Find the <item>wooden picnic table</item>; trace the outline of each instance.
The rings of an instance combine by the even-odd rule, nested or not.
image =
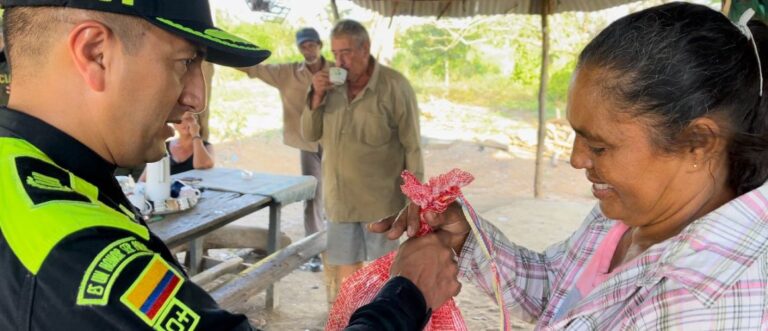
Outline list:
[[[173,175],[173,179],[188,178],[200,179],[195,186],[204,190],[196,207],[174,214],[167,215],[158,221],[149,223],[150,229],[162,239],[170,248],[189,243],[190,264],[189,271],[190,276],[200,272],[203,252],[203,236],[244,216],[269,206],[269,219],[267,253],[271,254],[277,251],[279,247],[281,208],[285,205],[314,198],[314,194],[317,183],[316,178],[309,176],[289,176],[250,172],[237,169],[221,168],[215,168],[206,170],[193,170]],[[272,309],[277,301],[273,285],[267,288],[267,308]]]

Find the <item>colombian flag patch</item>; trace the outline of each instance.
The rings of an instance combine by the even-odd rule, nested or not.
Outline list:
[[[121,302],[136,314],[149,325],[153,326],[168,304],[170,303],[181,286],[184,280],[171,266],[158,255],[156,254],[136,280],[121,298]]]

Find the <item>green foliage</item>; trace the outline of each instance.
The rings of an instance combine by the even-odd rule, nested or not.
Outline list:
[[[412,27],[398,34],[395,42],[396,50],[392,65],[410,78],[419,94],[443,97],[456,102],[487,106],[500,111],[534,110],[538,108],[538,93],[542,62],[541,45],[541,17],[534,15],[509,15],[511,16],[482,17],[471,19],[438,21]],[[547,107],[552,113],[556,107],[564,110],[568,88],[578,54],[591,37],[607,24],[603,17],[581,13],[565,13],[550,16],[550,46],[549,85],[547,91]]]
[[[456,41],[452,30],[429,24],[416,26],[402,34],[396,39],[398,51],[393,60],[393,66],[406,69],[405,71],[415,73],[427,73],[437,77],[444,77],[448,75],[456,75],[464,77],[474,77],[490,73],[494,68],[487,63],[479,53],[468,44]],[[462,38],[477,39],[478,35],[467,35]]]
[[[300,60],[301,56],[294,43],[295,37],[294,31],[285,25],[273,22],[262,22],[258,24],[239,22],[228,17],[225,12],[219,11],[217,14],[217,24],[224,30],[252,42],[261,47],[273,51],[269,61],[283,62]]]

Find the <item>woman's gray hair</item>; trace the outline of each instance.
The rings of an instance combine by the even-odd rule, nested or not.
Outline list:
[[[331,38],[337,38],[342,36],[346,36],[351,37],[357,42],[357,47],[362,47],[366,43],[370,44],[370,39],[367,31],[363,25],[356,21],[352,20],[345,19],[337,22],[331,32]]]

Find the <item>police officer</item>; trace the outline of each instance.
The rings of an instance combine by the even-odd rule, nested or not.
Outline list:
[[[8,108],[0,111],[0,330],[251,330],[246,317],[221,310],[209,295],[189,280],[166,246],[137,218],[112,175],[115,165],[129,167],[160,159],[165,153],[164,141],[174,134],[168,123],[179,122],[183,112],[204,110],[205,96],[201,62],[204,58],[218,64],[240,67],[254,65],[268,57],[271,53],[214,27],[207,0],[2,0],[7,53],[14,76]]]

